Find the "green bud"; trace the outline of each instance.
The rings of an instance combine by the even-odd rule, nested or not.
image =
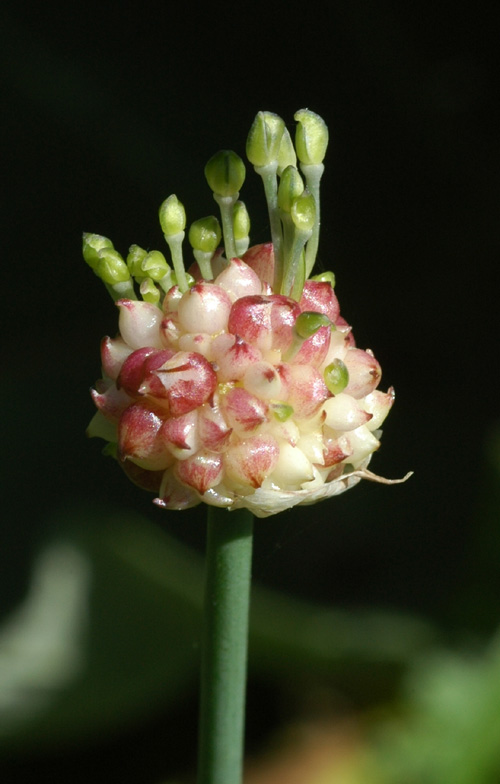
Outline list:
[[[254,166],[258,168],[266,166],[272,163],[278,163],[281,142],[285,127],[284,121],[277,115],[273,113],[260,111],[256,116],[250,130],[247,140],[246,149],[246,153],[249,160]]]
[[[278,168],[277,172],[280,177],[287,166],[296,166],[297,160],[296,154],[290,134],[287,128],[285,126],[280,144],[278,159]]]
[[[143,300],[152,304],[158,304],[160,299],[160,291],[156,286],[151,278],[145,278],[140,285],[140,293]]]
[[[305,311],[300,314],[296,320],[294,327],[296,332],[301,338],[306,339],[313,335],[323,326],[329,326],[331,323],[330,319],[323,313]]]
[[[130,277],[129,269],[121,256],[116,250],[108,247],[104,247],[98,253],[99,260],[96,269],[98,275],[104,283],[111,285],[128,281]]]
[[[294,412],[294,410],[292,406],[286,403],[277,401],[271,401],[270,406],[271,411],[276,420],[280,422],[284,422],[292,416]]]
[[[309,278],[309,279],[321,282],[328,282],[334,289],[336,280],[333,271],[325,271]]]
[[[154,250],[146,254],[141,265],[142,275],[147,276],[154,281],[161,281],[170,269],[165,257],[160,251]]]
[[[298,198],[304,191],[304,183],[300,174],[294,165],[290,165],[283,171],[278,189],[278,206],[283,212],[290,213],[294,200]]]
[[[130,246],[126,261],[127,265],[132,276],[137,278],[143,277],[142,263],[148,254],[146,250],[137,245]]]
[[[347,386],[349,381],[349,373],[347,368],[343,361],[339,359],[336,359],[326,367],[324,371],[324,381],[329,391],[334,395],[340,394]]]
[[[159,211],[159,217],[162,230],[166,237],[178,234],[184,231],[186,223],[186,217],[185,210],[182,204],[177,198],[175,194],[171,194],[161,205]]]
[[[308,165],[314,165],[321,164],[325,155],[328,142],[328,129],[323,119],[318,115],[307,109],[302,109],[295,113],[294,118],[298,124],[296,129],[295,144],[297,155],[301,163]]]
[[[316,217],[316,204],[313,196],[307,189],[293,201],[291,208],[291,217],[296,228],[303,232],[311,232],[314,228]]]
[[[233,210],[233,229],[235,241],[243,240],[249,236],[250,230],[250,218],[245,204],[241,201],[237,201],[234,205]]]
[[[215,216],[208,216],[197,220],[192,223],[189,230],[188,237],[190,243],[193,249],[207,253],[213,254],[217,248],[220,242],[222,234],[219,222]]]
[[[106,248],[114,249],[113,242],[107,238],[98,234],[88,233],[83,233],[83,245],[82,250],[84,259],[89,266],[95,271],[100,259],[98,254],[101,249]]]
[[[231,197],[236,195],[240,190],[244,182],[246,173],[244,162],[233,150],[221,150],[212,157],[205,166],[205,176],[209,186],[216,195],[224,197]]]

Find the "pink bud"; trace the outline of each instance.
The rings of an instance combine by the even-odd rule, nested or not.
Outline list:
[[[173,468],[169,468],[164,472],[159,492],[159,497],[155,498],[153,502],[158,506],[165,509],[182,510],[194,507],[200,503],[200,498],[194,490],[181,483],[174,474]]]
[[[228,294],[232,302],[245,296],[257,295],[261,294],[262,289],[262,285],[258,276],[251,267],[246,264],[242,259],[236,258],[232,258],[225,269],[219,274],[215,280],[215,284],[223,288]]]
[[[267,420],[267,412],[268,408],[267,404],[241,387],[234,387],[221,397],[221,406],[224,416],[230,427],[240,431],[251,431]]]
[[[161,436],[167,448],[172,455],[180,460],[184,460],[197,451],[200,445],[198,433],[198,412],[195,410],[178,417],[169,417],[163,421],[161,432]]]
[[[130,405],[121,416],[118,431],[118,444],[119,456],[122,461],[129,459],[136,463],[142,468],[155,471],[167,468],[174,462],[174,458],[168,451],[159,433],[162,425],[161,415],[154,410],[147,404],[141,401]]]
[[[182,333],[176,319],[171,317],[166,317],[162,319],[160,326],[160,335],[163,344],[175,350],[178,350],[178,342]]]
[[[307,280],[304,284],[302,295],[300,301],[300,306],[301,312],[311,311],[324,314],[329,318],[332,323],[336,323],[340,310],[337,298],[330,283],[323,281]]]
[[[250,247],[245,253],[242,258],[245,263],[253,269],[260,281],[266,283],[272,287],[274,278],[274,251],[272,243],[265,243]]]
[[[164,473],[164,471],[153,471],[142,468],[136,464],[129,460],[120,463],[123,470],[129,479],[140,488],[155,493],[159,491]]]
[[[375,389],[378,385],[380,381],[382,373],[380,365],[372,353],[355,348],[350,348],[345,355],[343,360],[349,372],[349,380],[348,385],[344,391],[348,394],[357,399],[363,398]]]
[[[332,332],[330,326],[323,326],[313,335],[304,341],[300,349],[293,358],[293,362],[299,364],[309,364],[314,367],[319,368],[326,358],[330,345]]]
[[[323,466],[327,468],[335,465],[341,462],[352,454],[352,449],[348,440],[345,436],[337,437],[334,432],[325,427],[324,431],[323,448],[324,446],[323,461]]]
[[[263,400],[280,399],[282,391],[282,385],[279,373],[273,365],[267,362],[260,361],[249,365],[245,372],[243,379],[243,385],[246,390]]]
[[[122,339],[133,349],[149,346],[162,349],[162,344],[159,330],[162,318],[162,311],[151,303],[126,299],[120,299],[116,303],[120,310],[119,317],[119,328]]]
[[[117,388],[113,382],[100,380],[96,384],[96,389],[91,389],[91,396],[95,405],[109,421],[117,423],[124,410],[132,403],[131,397],[124,391]]]
[[[357,400],[344,392],[334,397],[329,398],[323,405],[323,410],[325,413],[325,424],[333,430],[342,431],[349,431],[366,424],[373,416],[359,406]]]
[[[202,495],[208,489],[217,485],[221,481],[223,474],[223,468],[222,457],[219,453],[212,452],[206,449],[202,449],[187,459],[177,463],[175,468],[176,474],[180,481],[192,487]]]
[[[191,333],[203,332],[212,335],[219,333],[226,328],[231,305],[231,301],[226,291],[213,283],[199,282],[186,292],[178,303],[177,316],[179,325],[183,331]]]
[[[167,402],[171,416],[179,416],[193,410],[208,400],[216,389],[217,379],[215,372],[211,365],[202,355],[195,352],[184,352],[180,351],[175,354],[151,375],[144,382],[140,389],[141,394],[150,394],[159,400]],[[156,376],[155,381],[151,380]]]
[[[219,382],[237,381],[242,378],[247,368],[252,364],[259,361],[262,356],[260,351],[256,348],[252,346],[237,335],[236,336],[229,333],[223,333],[214,339],[212,345],[212,356],[217,368],[217,373]]]
[[[206,403],[198,409],[198,433],[200,441],[205,447],[213,451],[220,451],[227,445],[233,429],[229,427],[218,405]]]
[[[282,363],[277,368],[284,386],[288,390],[287,401],[293,408],[295,417],[300,419],[310,417],[317,412],[322,403],[331,396],[320,373],[310,365],[297,365]]]
[[[395,400],[395,392],[393,387],[390,387],[386,394],[376,389],[365,397],[362,404],[366,411],[372,414],[372,418],[367,425],[368,429],[371,431],[378,429],[382,424],[390,410]]]
[[[270,434],[254,436],[230,446],[224,454],[224,465],[228,478],[239,485],[245,485],[255,488],[260,487],[265,478],[270,474],[276,465],[279,457],[279,447],[276,441]]]
[[[239,336],[262,351],[267,351],[274,348],[284,350],[291,345],[293,338],[293,327],[296,319],[301,312],[297,302],[290,298],[275,294],[273,295],[259,295],[244,297],[236,301],[233,305],[229,316],[228,331]]]
[[[138,397],[142,394],[139,390],[141,386],[149,375],[171,357],[173,356],[174,352],[168,349],[160,350],[150,347],[144,347],[129,354],[123,364],[117,380],[117,387],[123,389],[132,397]],[[150,380],[154,382],[155,378]]]
[[[113,339],[108,337],[104,337],[101,342],[101,360],[103,372],[111,379],[116,380],[120,371],[122,365],[125,360],[132,350],[121,337]]]

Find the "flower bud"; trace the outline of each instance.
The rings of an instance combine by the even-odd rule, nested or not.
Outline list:
[[[306,190],[294,200],[291,206],[291,214],[292,220],[296,228],[303,232],[311,232],[314,226],[316,218],[316,205],[314,196]]]
[[[83,237],[82,249],[84,259],[91,268],[95,270],[100,260],[99,251],[106,248],[110,249],[114,248],[113,243],[107,238],[101,235],[84,232]]]
[[[177,198],[175,194],[171,194],[160,206],[159,213],[160,225],[165,236],[169,236],[178,234],[184,231],[186,223],[186,217],[185,210],[182,204]]]
[[[243,160],[233,150],[221,150],[212,157],[205,166],[205,176],[209,186],[216,195],[223,197],[231,197],[236,195],[240,190],[245,179],[246,172]]]
[[[278,205],[281,210],[287,213],[291,212],[293,203],[304,192],[304,183],[300,174],[295,166],[289,165],[283,172],[278,189]]]
[[[132,276],[136,278],[144,277],[142,266],[142,263],[148,254],[146,250],[137,245],[130,246],[126,261],[127,265]]]
[[[296,130],[295,145],[300,163],[308,165],[317,165],[322,163],[325,155],[328,142],[328,129],[323,119],[318,115],[307,109],[302,109],[295,113],[294,118],[298,124]]]
[[[234,237],[236,242],[246,239],[248,239],[250,231],[250,218],[245,204],[241,201],[237,201],[234,205],[233,210],[233,227]]]
[[[170,270],[170,268],[163,254],[160,251],[154,250],[146,254],[141,263],[142,274],[157,282],[161,281]]]
[[[257,115],[252,125],[247,139],[246,150],[247,156],[249,160],[255,167],[260,168],[273,163],[277,165],[282,137],[285,129],[284,121],[277,115],[273,113],[260,111]]]
[[[296,154],[290,134],[287,128],[285,126],[280,144],[278,159],[278,165],[277,174],[281,177],[284,170],[289,166],[296,166],[297,159]]]
[[[343,361],[337,358],[324,369],[324,378],[326,386],[333,395],[337,395],[345,389],[349,381],[349,373],[347,368]]]
[[[299,315],[295,323],[295,330],[299,337],[306,339],[312,336],[323,326],[330,326],[330,321],[326,315],[322,313],[305,311]]]
[[[96,272],[103,282],[111,285],[124,282],[130,279],[130,273],[128,267],[119,253],[112,248],[107,247],[103,247],[97,254],[99,260],[95,269]]]
[[[190,243],[193,249],[207,253],[213,254],[219,245],[222,235],[220,225],[218,219],[214,216],[208,216],[197,220],[192,223],[189,230],[188,237]]]

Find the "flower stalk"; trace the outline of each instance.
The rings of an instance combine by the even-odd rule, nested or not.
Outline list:
[[[224,510],[208,507],[204,617],[202,651],[199,752],[197,784],[240,784],[242,779],[247,648],[252,548],[253,516],[246,510],[239,510],[230,515]]]

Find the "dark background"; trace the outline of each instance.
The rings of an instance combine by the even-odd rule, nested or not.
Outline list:
[[[365,1],[304,4],[301,11],[282,1],[259,8],[227,2],[180,6],[174,3],[37,5],[21,2],[3,4],[1,61],[2,97],[2,396],[4,513],[1,525],[1,598],[7,614],[26,593],[33,554],[54,517],[133,510],[196,549],[203,548],[203,508],[182,514],[159,512],[83,434],[93,411],[87,391],[99,374],[99,339],[116,330],[116,312],[105,290],[81,259],[81,234],[84,230],[108,235],[123,253],[131,243],[164,249],[156,210],[166,196],[175,192],[186,207],[189,222],[216,209],[203,176],[203,165],[217,149],[231,147],[243,156],[247,131],[258,109],[278,112],[292,128],[294,111],[306,106],[325,117],[331,136],[322,190],[321,266],[334,269],[342,312],[353,325],[358,344],[373,349],[384,370],[382,388],[395,385],[397,398],[371,469],[393,478],[415,470],[409,483],[391,488],[366,483],[337,499],[257,523],[255,580],[305,599],[346,608],[366,605],[395,608],[431,617],[449,632],[462,627],[488,632],[496,620],[496,521],[480,513],[489,487],[488,448],[498,423],[497,333],[499,169],[498,103],[500,11],[495,5],[415,4]],[[242,195],[252,216],[252,242],[265,241],[269,235],[260,182],[249,166]],[[492,605],[479,607],[476,599],[487,583]],[[476,558],[486,538],[493,543],[480,563]],[[135,729],[144,742],[144,723]]]

